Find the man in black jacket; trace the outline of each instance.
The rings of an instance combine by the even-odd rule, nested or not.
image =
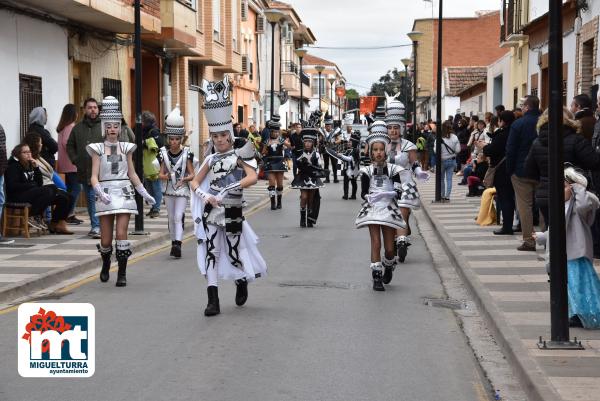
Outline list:
[[[539,109],[539,99],[535,96],[526,96],[522,109],[524,113],[523,117],[515,121],[511,127],[506,148],[506,169],[511,179],[515,194],[516,206],[518,211],[522,233],[523,242],[517,249],[520,251],[535,251],[536,249],[533,237],[534,230],[533,225],[533,206],[535,190],[537,186],[537,181],[532,177],[527,177],[525,169],[525,160],[534,141],[537,137],[536,124],[541,113]]]

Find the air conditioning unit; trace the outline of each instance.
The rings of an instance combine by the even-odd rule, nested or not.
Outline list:
[[[249,66],[250,66],[250,62],[248,56],[246,55],[242,55],[242,73],[244,74],[248,74],[250,69]]]
[[[248,1],[246,0],[242,0],[241,5],[241,21],[247,21],[248,19],[248,12],[249,14],[248,5]]]
[[[259,15],[257,18],[256,29],[256,33],[263,33],[265,32],[266,20],[265,16],[263,15]]]

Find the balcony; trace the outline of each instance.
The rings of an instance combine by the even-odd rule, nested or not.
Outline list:
[[[171,53],[183,56],[195,56],[200,54],[196,48],[198,43],[196,35],[197,29],[197,18],[195,10],[177,1],[167,0],[161,0],[161,34],[143,35],[145,41],[166,49]]]
[[[28,0],[20,0],[20,4],[45,11],[52,14],[66,18],[72,21],[104,31],[119,33],[134,33],[134,9],[131,0],[54,0],[50,1]],[[142,33],[147,34],[161,33],[160,6],[158,0],[142,0],[141,19]]]

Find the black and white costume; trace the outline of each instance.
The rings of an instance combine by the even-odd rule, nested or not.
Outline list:
[[[207,279],[207,289],[209,300],[205,315],[209,316],[220,313],[217,287],[219,279],[235,280],[237,288],[236,301],[237,305],[243,305],[247,297],[247,282],[266,274],[267,266],[257,247],[258,238],[243,216],[242,209],[242,189],[239,182],[244,176],[243,164],[249,165],[256,170],[255,149],[251,141],[247,141],[243,147],[233,150],[233,128],[231,122],[231,103],[229,99],[229,83],[226,77],[223,81],[215,82],[203,81],[201,92],[205,98],[203,108],[209,123],[210,133],[229,131],[232,147],[227,151],[220,153],[216,151],[206,157],[200,169],[208,168],[208,172],[195,191],[191,198],[195,234],[198,240],[197,261],[199,269]],[[210,201],[216,199],[219,204],[216,208]]]
[[[320,207],[320,193],[319,189],[324,186],[322,179],[328,176],[328,171],[323,169],[320,160],[320,154],[316,149],[319,132],[317,128],[320,122],[321,113],[318,110],[312,113],[308,122],[303,121],[303,128],[301,132],[301,136],[304,146],[303,152],[296,160],[298,172],[291,184],[291,188],[301,190],[300,227],[313,227],[316,223],[318,218]],[[306,196],[306,204],[303,208],[303,203],[302,196]],[[312,144],[312,149],[307,149],[308,144]],[[306,191],[310,191],[309,196]]]
[[[128,142],[111,142],[107,140],[101,143],[88,144],[85,149],[90,156],[97,155],[99,159],[98,184],[94,185],[95,197],[96,217],[122,214],[138,215],[134,187],[129,177],[128,155],[136,150],[136,145]],[[99,114],[101,121],[103,135],[107,133],[106,124],[116,124],[120,125],[123,117],[119,107],[119,101],[112,96],[106,96],[102,102],[102,109]],[[118,275],[116,285],[120,287],[126,286],[126,270],[128,259],[132,254],[130,241],[116,239],[115,244],[118,266]],[[103,263],[99,279],[103,282],[108,281],[112,252],[112,246],[104,248],[100,243],[97,248],[102,257]],[[139,194],[151,204],[156,203],[141,183],[135,187]],[[112,233],[101,233],[101,237],[108,235],[112,237]]]
[[[360,133],[356,131],[350,135],[349,143],[351,147],[339,153],[331,148],[327,148],[327,152],[333,157],[343,163],[342,176],[343,174],[343,199],[356,199],[357,185],[357,180],[360,170]],[[352,192],[350,197],[348,197],[350,183],[352,186]]]
[[[332,148],[337,149],[337,139],[341,134],[341,130],[338,128],[332,129],[331,131],[327,131],[326,128],[321,128],[320,133],[322,145],[321,147],[324,164],[324,169],[328,171],[330,162],[331,160],[331,168],[333,172],[334,182],[335,183],[339,182],[337,177],[338,167],[338,160],[331,157],[329,153],[325,150],[328,148]],[[328,114],[326,114],[323,121],[324,125],[333,126],[333,118]],[[324,183],[329,183],[329,174],[326,175]]]
[[[162,191],[167,209],[168,215],[168,225],[171,236],[172,246],[170,255],[177,258],[181,257],[181,251],[184,226],[185,212],[190,195],[189,183],[181,181],[188,176],[188,161],[193,164],[194,160],[194,156],[189,147],[183,146],[181,150],[178,154],[173,154],[166,146],[161,148],[157,156],[158,161],[163,165],[169,178],[166,180],[162,181]],[[169,137],[175,136],[180,137],[182,141],[185,134],[184,119],[180,111],[178,104],[166,118],[165,134]]]

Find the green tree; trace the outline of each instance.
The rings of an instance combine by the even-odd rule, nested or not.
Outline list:
[[[384,75],[379,78],[378,82],[373,83],[370,90],[368,94],[370,96],[385,96],[384,91],[391,95],[401,91],[404,92],[406,84],[404,76],[404,71],[400,71],[396,68],[389,71]]]
[[[347,89],[345,95],[347,99],[359,99],[360,96],[359,96],[358,92],[354,89]]]

